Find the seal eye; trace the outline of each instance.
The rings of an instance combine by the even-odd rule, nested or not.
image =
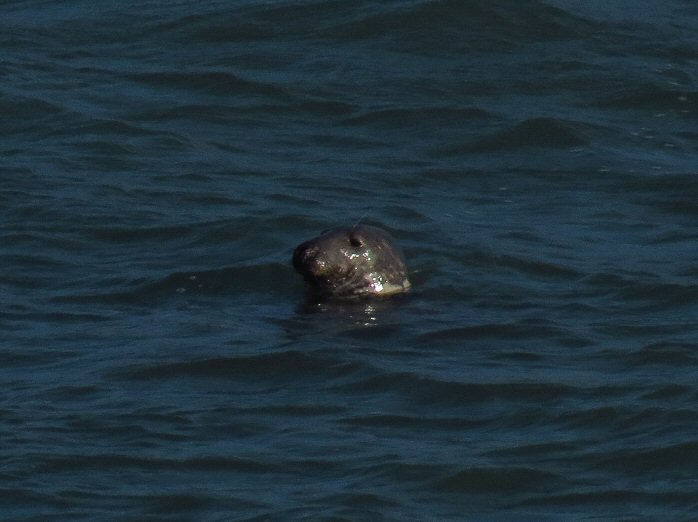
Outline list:
[[[357,248],[362,246],[363,242],[356,236],[352,233],[349,237],[350,245]]]

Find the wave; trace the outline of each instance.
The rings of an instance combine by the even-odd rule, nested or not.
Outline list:
[[[425,125],[442,124],[446,125],[479,119],[487,118],[491,115],[484,109],[476,108],[442,107],[416,107],[410,108],[377,109],[365,111],[361,114],[344,119],[342,123],[348,125],[365,125],[379,127],[395,127],[403,129],[407,127],[424,127]]]
[[[256,265],[232,267],[192,272],[175,272],[157,280],[148,282],[146,278],[140,278],[129,282],[126,289],[101,293],[84,293],[78,292],[60,295],[50,299],[54,302],[67,303],[88,303],[144,305],[155,300],[171,298],[185,294],[206,295],[237,294],[241,293],[250,294],[276,292],[284,289],[291,276],[290,267],[272,262]]]
[[[315,355],[294,351],[284,351],[260,355],[229,357],[160,364],[150,367],[125,369],[119,370],[119,376],[123,378],[142,380],[169,378],[242,378],[246,380],[270,380],[275,382],[300,379],[307,380],[331,380],[345,378],[364,369],[360,364],[346,362],[340,363]]]
[[[690,90],[669,89],[656,86],[650,86],[642,88],[627,89],[599,99],[594,103],[599,107],[625,109],[646,108],[658,110],[671,110],[689,117],[697,112],[698,98],[698,91]]]
[[[523,147],[566,148],[575,148],[589,146],[591,137],[599,129],[592,130],[592,126],[583,123],[550,118],[533,118],[471,142],[445,148],[441,151],[447,154],[480,153],[498,151],[511,150]]]
[[[529,2],[524,6],[518,2],[508,0],[463,2],[456,0],[414,2],[412,6],[401,5],[393,9],[389,4],[380,11],[369,14],[358,20],[349,21],[338,33],[348,39],[382,39],[399,36],[409,45],[432,51],[443,47],[444,38],[448,38],[451,44],[467,46],[472,51],[478,49],[506,48],[515,44],[514,42],[574,38],[587,34],[594,25],[589,21],[542,2]]]
[[[284,90],[274,84],[263,82],[247,80],[229,72],[221,71],[197,70],[185,71],[187,72],[175,71],[145,72],[129,75],[130,79],[141,84],[169,89],[184,89],[194,91],[202,91],[213,94],[232,96],[242,95],[259,97],[268,96],[275,98],[286,96]]]
[[[529,496],[538,492],[547,491],[553,484],[557,488],[564,488],[567,481],[565,475],[545,471],[533,468],[511,467],[474,467],[462,470],[450,476],[438,480],[435,485],[436,489],[440,490],[470,492],[483,491],[497,491],[501,493],[509,492],[510,494],[520,492],[522,484],[527,484],[525,496]],[[509,502],[515,502],[514,498],[510,498]]]
[[[270,3],[242,2],[235,6],[201,8],[197,14],[175,10],[168,20],[153,23],[146,21],[147,31],[141,31],[141,38],[220,45],[225,43],[236,44],[243,42],[266,43],[290,40],[312,43],[335,42],[350,44],[365,41],[398,45],[429,54],[444,50],[444,38],[449,39],[449,47],[467,48],[471,51],[496,48],[507,49],[525,42],[574,39],[591,36],[602,22],[590,20],[541,1],[529,2],[525,6],[512,0],[462,2],[453,0],[380,3],[365,1],[359,3],[343,0],[325,1],[306,0]],[[279,63],[270,65],[283,66],[288,63],[279,57]],[[277,28],[282,25],[284,30],[281,34]]]

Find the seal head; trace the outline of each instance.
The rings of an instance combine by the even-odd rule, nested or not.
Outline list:
[[[305,279],[315,293],[322,296],[346,299],[389,296],[407,291],[411,288],[403,252],[392,236],[386,231],[376,227],[365,225],[358,225],[353,227],[343,227],[327,230],[317,237],[303,243],[296,248],[293,254],[293,266]]]

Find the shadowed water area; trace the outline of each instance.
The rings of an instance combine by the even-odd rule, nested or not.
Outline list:
[[[0,519],[18,521],[69,520],[208,521],[695,520],[698,515],[698,6],[693,0],[641,1],[498,0],[121,2],[28,0],[0,4],[0,296]],[[404,248],[413,289],[406,299],[360,303],[314,302],[290,262],[294,247],[328,228],[359,223],[385,227]]]

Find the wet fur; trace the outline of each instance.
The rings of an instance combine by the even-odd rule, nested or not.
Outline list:
[[[379,228],[366,225],[358,225],[353,227],[335,228],[324,232],[319,236],[303,243],[296,248],[293,255],[293,264],[295,269],[302,274],[313,292],[319,295],[340,298],[382,297],[407,291],[411,286],[407,276],[407,268],[402,250],[389,233]]]

